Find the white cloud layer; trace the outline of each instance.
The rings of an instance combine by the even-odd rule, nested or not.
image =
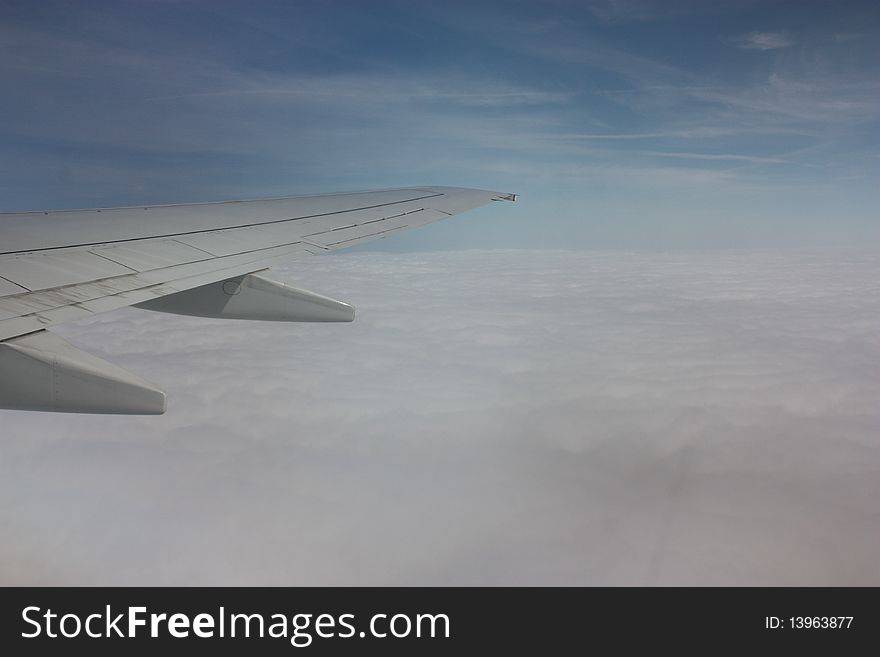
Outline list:
[[[0,412],[0,584],[650,584],[880,585],[880,438],[880,294],[880,253],[831,251],[659,253],[532,251],[349,254],[293,262],[278,275],[359,305],[359,318],[351,325],[292,325],[211,321],[126,310],[65,327],[60,332],[77,344],[166,386],[170,412],[161,418],[65,416]]]

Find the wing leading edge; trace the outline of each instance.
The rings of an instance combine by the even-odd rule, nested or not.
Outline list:
[[[467,188],[423,187],[340,194],[174,205],[0,214],[0,408],[70,412],[139,414],[165,412],[164,394],[158,388],[47,333],[49,326],[132,305],[152,310],[202,316],[279,321],[352,321],[355,309],[345,303],[268,279],[262,273],[278,259],[318,254],[385,237],[496,201],[516,199],[515,195]]]

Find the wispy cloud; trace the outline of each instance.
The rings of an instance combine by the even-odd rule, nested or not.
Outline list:
[[[265,97],[275,102],[316,100],[328,103],[353,101],[383,104],[421,102],[443,102],[475,106],[501,108],[507,106],[553,104],[568,101],[569,94],[504,84],[494,80],[468,76],[458,80],[440,77],[427,82],[407,76],[392,76],[374,75],[370,77],[343,75],[321,77],[309,76],[269,76],[254,72],[241,71],[228,81],[238,86],[161,96],[143,98],[144,102],[207,98]]]
[[[801,125],[832,127],[845,130],[851,129],[863,121],[873,121],[877,115],[880,97],[880,83],[861,72],[855,72],[847,78],[842,78],[837,75],[817,74],[808,77],[801,74],[774,72],[766,80],[749,86],[694,90],[689,90],[686,95],[691,99],[712,103],[724,108],[740,113],[738,120],[758,120],[765,124],[794,121]],[[731,114],[731,120],[737,120],[737,115]]]
[[[736,37],[732,38],[731,41],[740,48],[750,50],[759,50],[764,51],[785,48],[795,45],[796,41],[791,35],[786,32],[780,31],[755,31]]]
[[[780,158],[766,157],[738,154],[689,153],[685,152],[647,151],[642,151],[644,154],[661,157],[684,159],[716,161],[740,161],[765,164],[791,164],[790,160]]]
[[[690,140],[703,139],[712,139],[746,134],[807,135],[813,134],[800,128],[789,128],[782,126],[735,126],[729,125],[725,127],[706,125],[655,132],[615,133],[565,133],[557,135],[560,139],[610,141],[619,140],[627,141],[636,140],[678,139]]]

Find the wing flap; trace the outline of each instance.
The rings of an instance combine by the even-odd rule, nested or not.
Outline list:
[[[65,252],[41,253],[0,257],[0,276],[28,290],[39,290],[52,288],[67,284],[78,283],[117,276],[131,273],[131,269],[83,249]]]
[[[251,273],[265,267],[267,263],[279,258],[310,254],[301,243],[267,249],[257,252],[184,264],[82,285],[68,286],[39,293],[0,298],[0,316],[7,315],[7,319],[0,319],[0,340],[46,328],[60,323],[135,304],[168,294],[172,294],[228,277]],[[91,299],[76,298],[85,290],[90,290]]]

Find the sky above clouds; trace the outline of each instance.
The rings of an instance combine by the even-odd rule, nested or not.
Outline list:
[[[215,321],[126,309],[56,329],[73,343],[161,385],[169,394],[169,413],[161,417],[62,416],[0,411],[0,584],[648,584],[879,585],[880,265],[877,213],[880,118],[880,5],[874,2],[740,1],[344,2],[0,2],[0,211],[195,201],[432,184],[471,186],[518,193],[521,197],[338,254],[285,262],[275,277],[357,305],[354,324],[324,325]]]
[[[4,210],[201,200],[429,184],[473,186],[521,193],[520,207],[494,209],[465,229],[441,225],[381,245],[400,250],[467,247],[726,247],[858,244],[880,238],[876,223],[880,97],[880,10],[875,2],[734,2],[607,0],[592,2],[329,2],[0,2],[0,75],[8,92],[0,103],[0,193]]]

